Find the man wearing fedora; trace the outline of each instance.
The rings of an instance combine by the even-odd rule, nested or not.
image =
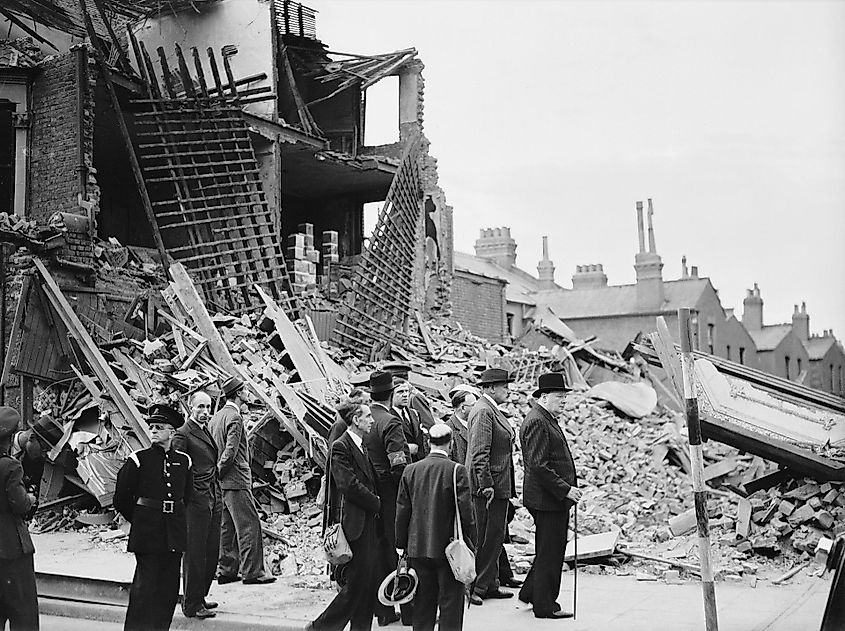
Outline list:
[[[184,585],[183,611],[186,616],[202,619],[215,617],[216,613],[210,610],[218,605],[206,599],[213,581],[219,557],[220,536],[222,512],[222,493],[218,477],[218,451],[213,438],[208,430],[208,422],[211,415],[211,398],[205,391],[197,391],[190,398],[190,417],[176,432],[173,438],[174,447],[190,456],[193,466],[194,491],[187,505],[187,531],[188,539],[184,555],[183,579]]]
[[[563,412],[569,386],[564,373],[547,373],[539,376],[538,389],[533,393],[534,399],[520,429],[520,436],[524,462],[523,503],[534,519],[536,530],[535,559],[519,594],[520,601],[532,604],[535,618],[569,619],[573,614],[563,610],[556,601],[560,588],[562,569],[567,540],[570,508],[580,500],[582,493],[578,488],[574,462],[558,418]]]
[[[266,574],[264,564],[263,543],[260,520],[252,495],[252,482],[250,460],[247,436],[241,414],[241,404],[248,403],[248,396],[242,378],[233,375],[220,386],[226,403],[210,419],[209,427],[219,455],[217,465],[223,501],[220,540],[220,556],[218,564],[218,585],[237,581],[241,575],[244,584],[267,584],[275,581],[275,577]]]
[[[410,455],[401,420],[397,417],[392,406],[392,398],[394,387],[394,380],[391,374],[383,371],[376,371],[371,374],[370,383],[371,412],[373,417],[372,427],[364,438],[368,455],[376,474],[378,491],[381,501],[381,514],[384,532],[379,543],[380,554],[379,573],[378,577],[380,581],[396,568],[398,557],[396,553],[395,532],[396,503],[399,484],[404,469],[411,462]],[[394,610],[378,603],[375,608],[379,624],[383,626],[399,619]],[[403,605],[403,617],[410,622],[410,606]]]
[[[169,629],[178,597],[181,557],[187,542],[186,504],[193,493],[193,479],[190,456],[172,447],[173,434],[183,423],[183,417],[177,410],[163,404],[151,406],[148,422],[152,443],[149,448],[132,453],[118,473],[113,501],[114,506],[131,524],[127,549],[136,555],[136,568],[130,592],[124,628],[128,631],[163,631]]]
[[[21,463],[9,455],[12,436],[21,422],[21,417],[15,409],[5,406],[0,408],[0,629],[4,629],[8,620],[12,629],[38,630],[39,626],[38,603],[33,558],[35,552],[25,519],[36,500],[34,495],[27,492],[23,482],[23,471]]]
[[[478,530],[479,549],[476,559],[477,577],[474,592],[470,597],[472,604],[481,604],[485,598],[510,598],[513,594],[501,590],[498,578],[498,561],[504,542],[509,499],[515,496],[515,482],[512,452],[515,433],[509,422],[497,405],[506,402],[508,395],[508,383],[512,380],[506,370],[493,368],[484,371],[477,385],[481,390],[481,396],[471,410],[468,421],[469,433],[466,464],[469,474]]]

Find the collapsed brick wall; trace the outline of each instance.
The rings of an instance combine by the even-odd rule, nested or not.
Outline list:
[[[496,343],[504,341],[506,330],[505,297],[505,283],[496,279],[491,279],[461,272],[455,272],[452,282],[452,317],[473,334]]]
[[[75,47],[68,52],[43,63],[34,81],[32,90],[30,180],[30,217],[43,223],[56,212],[80,213],[78,195],[83,192],[79,181],[80,157],[80,120],[82,125],[83,163],[86,169],[86,185],[87,201],[94,203],[94,211],[100,197],[93,166],[94,97],[96,85],[96,70],[94,58],[83,48],[86,60],[85,69],[86,80],[83,86],[83,111],[79,113],[77,105],[77,88],[78,84],[77,59],[79,47]]]

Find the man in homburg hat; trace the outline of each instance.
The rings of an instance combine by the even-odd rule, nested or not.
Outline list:
[[[381,515],[384,532],[380,542],[381,560],[378,579],[383,580],[391,571],[395,570],[398,560],[395,543],[395,528],[396,502],[399,484],[404,469],[411,462],[410,455],[401,420],[397,417],[392,407],[392,398],[394,387],[394,381],[391,373],[376,371],[371,374],[369,384],[373,422],[371,429],[364,438],[368,456],[376,473],[378,490],[381,502]],[[378,604],[376,608],[379,624],[387,624],[398,619],[394,609]],[[406,618],[410,620],[410,606],[405,605],[402,610]]]
[[[148,418],[152,444],[149,448],[132,453],[118,473],[113,501],[114,506],[131,524],[127,549],[136,555],[136,564],[125,621],[125,630],[154,631],[169,629],[179,593],[180,567],[182,554],[186,547],[187,528],[185,506],[194,491],[190,457],[172,446],[173,433],[183,424],[182,414],[167,405],[153,405]]]
[[[12,629],[38,630],[39,626],[38,605],[33,561],[34,549],[24,517],[35,503],[35,496],[27,492],[23,482],[23,469],[21,463],[9,455],[13,433],[17,430],[21,420],[17,411],[10,407],[0,407],[0,629],[4,629],[8,620]]]
[[[189,455],[193,464],[194,491],[187,505],[187,526],[188,540],[184,556],[182,610],[187,617],[210,618],[217,614],[212,610],[217,604],[206,599],[215,576],[219,555],[222,509],[222,493],[219,482],[217,465],[219,456],[215,442],[208,429],[208,424],[211,414],[211,398],[205,391],[196,391],[190,399],[190,417],[177,431],[173,438],[173,446]]]
[[[456,516],[460,521],[464,537],[470,547],[474,547],[476,538],[474,516],[467,473],[463,464],[454,463],[449,457],[452,432],[446,424],[438,423],[430,431],[431,451],[424,459],[407,467],[401,480],[398,498],[396,523],[397,547],[406,551],[412,567],[417,573],[419,583],[414,600],[413,621],[414,631],[433,631],[439,613],[439,629],[446,631],[458,631],[462,628],[465,586],[455,578],[445,555],[445,548],[453,540]]]
[[[535,558],[519,595],[521,601],[532,604],[535,618],[569,618],[574,614],[564,611],[556,601],[560,588],[562,567],[566,548],[570,508],[580,500],[582,492],[578,489],[574,461],[558,419],[562,415],[569,386],[564,373],[546,373],[539,377],[538,389],[533,393],[534,399],[521,427],[520,436],[524,462],[523,503],[534,519],[536,529]]]
[[[498,406],[506,401],[508,396],[508,383],[512,380],[506,370],[493,368],[485,370],[477,384],[482,394],[471,410],[468,423],[469,433],[467,452],[467,462],[478,530],[479,548],[476,559],[477,578],[471,600],[475,604],[481,604],[484,598],[511,598],[513,594],[501,590],[498,578],[498,561],[504,542],[509,499],[515,496],[515,481],[512,454],[515,432]]]
[[[276,577],[268,575],[264,566],[263,542],[260,519],[252,495],[252,479],[247,435],[241,415],[241,404],[249,402],[243,379],[233,375],[222,384],[221,390],[226,403],[211,417],[209,428],[218,452],[217,467],[223,499],[220,540],[220,554],[217,580],[220,585],[243,579],[244,584],[264,584],[274,582]]]

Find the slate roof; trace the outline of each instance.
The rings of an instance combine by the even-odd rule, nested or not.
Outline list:
[[[516,267],[505,268],[491,260],[465,253],[454,251],[454,266],[456,270],[468,272],[482,276],[503,280],[507,282],[506,293],[506,299],[510,302],[532,305],[537,304],[533,294],[541,289],[541,282],[527,272]]]
[[[822,360],[831,347],[836,344],[836,339],[831,336],[823,336],[821,337],[813,337],[803,343],[806,349],[810,360]]]
[[[748,331],[754,341],[758,351],[759,352],[773,351],[792,330],[792,324],[765,325],[759,330],[750,330]]]
[[[631,284],[565,291],[545,291],[538,294],[536,300],[538,304],[546,304],[552,308],[557,316],[565,321],[586,318],[626,316],[654,312],[654,309],[641,309],[637,303],[637,284]],[[664,302],[659,312],[675,312],[680,308],[694,308],[711,282],[706,278],[664,281]]]

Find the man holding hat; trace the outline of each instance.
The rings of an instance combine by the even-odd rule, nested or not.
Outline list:
[[[0,407],[0,629],[4,629],[8,620],[12,629],[38,630],[39,626],[38,605],[33,561],[34,549],[24,517],[35,503],[35,496],[27,492],[23,482],[23,471],[21,463],[9,455],[12,436],[21,422],[20,415],[12,407]]]
[[[402,423],[392,408],[392,398],[394,387],[394,381],[391,374],[383,371],[374,371],[370,377],[370,393],[373,422],[371,429],[364,438],[368,456],[376,473],[378,491],[381,501],[381,514],[384,530],[384,535],[380,544],[381,554],[378,577],[380,581],[396,568],[398,558],[396,554],[395,533],[396,501],[400,479],[405,468],[411,461]],[[394,610],[377,604],[376,609],[380,626],[399,619]],[[410,615],[410,606],[403,606],[405,617]]]
[[[220,585],[240,580],[239,573],[246,585],[273,583],[276,579],[266,573],[264,565],[263,542],[260,520],[253,498],[250,460],[247,436],[241,414],[241,405],[247,403],[249,399],[242,378],[233,375],[220,386],[226,403],[210,418],[209,429],[219,453],[217,467],[223,499],[220,539],[220,554],[217,580]]]
[[[475,547],[475,522],[466,467],[450,460],[449,455],[452,432],[446,424],[440,423],[433,426],[430,432],[431,449],[429,455],[422,460],[407,467],[402,476],[397,503],[396,530],[396,546],[405,550],[418,577],[418,588],[414,599],[413,620],[414,631],[433,631],[439,607],[439,628],[445,631],[456,631],[462,628],[465,585],[455,579],[445,555],[445,549],[453,538],[456,516],[460,521],[464,537],[470,547]]]
[[[569,386],[564,373],[546,373],[539,377],[538,389],[533,393],[534,400],[520,430],[520,434],[524,465],[523,503],[534,519],[536,528],[535,559],[519,594],[520,601],[532,604],[535,617],[559,619],[572,617],[573,613],[565,612],[556,601],[560,588],[562,569],[567,540],[570,507],[580,500],[582,493],[578,488],[574,462],[558,418],[563,412]]]
[[[509,422],[497,405],[506,402],[508,395],[508,383],[512,380],[506,370],[493,368],[484,371],[478,384],[482,394],[471,410],[468,423],[469,433],[466,464],[469,474],[478,528],[479,549],[476,558],[477,578],[471,600],[472,604],[481,604],[484,598],[511,598],[513,594],[501,590],[498,578],[498,561],[504,542],[509,499],[515,496],[515,481],[512,451],[515,433]]]
[[[152,406],[148,420],[152,443],[149,448],[132,453],[118,473],[113,501],[114,506],[131,524],[127,549],[136,555],[136,568],[130,592],[124,630],[153,631],[169,629],[179,593],[180,567],[182,554],[186,547],[187,531],[185,507],[193,492],[193,479],[190,456],[172,447],[173,434],[183,423],[183,416],[176,410],[164,404]]]

